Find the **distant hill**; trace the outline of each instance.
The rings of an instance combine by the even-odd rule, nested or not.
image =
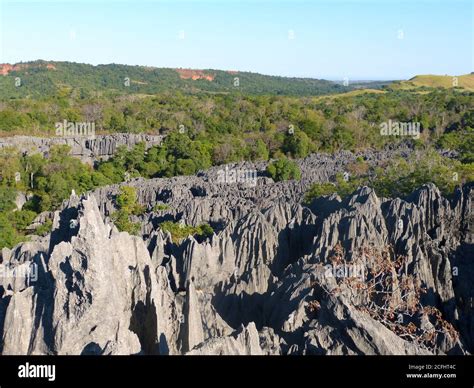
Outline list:
[[[456,86],[455,82],[457,81],[457,87],[462,89],[474,91],[474,73],[457,76],[443,75],[445,76],[437,75],[418,75],[406,81],[396,82],[390,85],[390,88],[395,89],[404,89],[402,90],[420,88],[451,88]]]
[[[71,95],[87,98],[95,94],[154,94],[167,91],[180,91],[186,94],[209,93],[224,93],[239,92],[258,95],[267,94],[272,95],[309,96],[339,93],[365,87],[378,87],[382,84],[368,82],[347,87],[339,83],[320,79],[279,77],[247,72],[212,70],[202,70],[161,68],[112,64],[95,66],[87,64],[64,62],[48,62],[39,60],[25,63],[0,65],[0,98],[45,97],[55,95]],[[14,84],[17,77],[21,83],[20,88]]]

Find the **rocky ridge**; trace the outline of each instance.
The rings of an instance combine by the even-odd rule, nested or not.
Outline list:
[[[18,136],[4,138],[0,138],[0,148],[9,147],[13,147],[23,153],[40,153],[44,155],[48,155],[50,148],[54,145],[66,145],[71,147],[70,155],[79,158],[84,162],[92,164],[96,161],[101,160],[106,160],[114,155],[119,146],[124,146],[130,148],[141,142],[145,143],[146,148],[161,144],[164,136],[158,135],[132,134],[124,133],[117,133],[108,135],[80,136],[71,137],[65,136],[48,138],[44,137]]]

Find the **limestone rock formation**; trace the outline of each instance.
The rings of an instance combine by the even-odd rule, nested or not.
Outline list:
[[[91,164],[95,161],[100,160],[106,160],[114,154],[119,146],[124,146],[130,148],[141,142],[145,143],[146,148],[161,144],[164,136],[139,134],[117,133],[116,134],[87,136],[67,136],[44,138],[28,136],[17,136],[0,139],[0,148],[5,147],[14,147],[23,153],[36,153],[47,154],[53,145],[68,145],[71,149],[70,155],[80,158],[83,161]]]
[[[335,156],[313,155],[299,162],[303,172],[303,180],[276,183],[262,174],[264,163],[231,165],[227,168],[255,169],[258,173],[256,184],[224,183],[217,180],[220,167],[200,172],[197,176],[131,181],[126,184],[137,188],[139,202],[148,210],[133,220],[142,224],[138,237],[117,230],[110,220],[120,185],[104,187],[82,197],[72,196],[55,215],[52,234],[2,250],[2,265],[20,272],[36,268],[37,277],[2,277],[0,281],[0,325],[2,354],[254,354],[258,355],[299,354],[339,355],[344,354],[471,354],[474,349],[474,276],[472,215],[474,186],[468,183],[446,199],[433,184],[425,185],[406,198],[379,198],[371,188],[362,187],[344,200],[336,196],[319,198],[306,206],[301,200],[312,181],[325,181],[355,159],[355,154],[343,153]],[[195,226],[207,221],[213,228],[214,235],[204,238],[189,236],[177,242],[159,226],[166,219]],[[365,159],[374,164],[388,156],[384,153],[366,152]],[[166,210],[153,211],[155,203],[166,203]]]

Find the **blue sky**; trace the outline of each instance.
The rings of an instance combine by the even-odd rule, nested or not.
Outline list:
[[[230,1],[176,1],[88,0],[80,1],[0,0],[0,62],[12,63],[37,59],[75,61],[95,64],[104,63],[119,63],[163,67],[206,68],[247,71],[288,76],[302,76],[332,79],[405,79],[417,74],[465,74],[474,70],[473,0],[339,1],[286,1],[282,0]]]

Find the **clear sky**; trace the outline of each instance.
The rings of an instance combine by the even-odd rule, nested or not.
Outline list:
[[[472,0],[416,0],[314,1],[267,0],[243,1],[221,0],[194,1],[126,0],[40,1],[0,0],[0,62],[12,63],[37,59],[74,61],[94,64],[113,63],[154,66],[251,71],[267,74],[335,79],[406,79],[418,74],[465,74],[474,70],[474,8]]]

